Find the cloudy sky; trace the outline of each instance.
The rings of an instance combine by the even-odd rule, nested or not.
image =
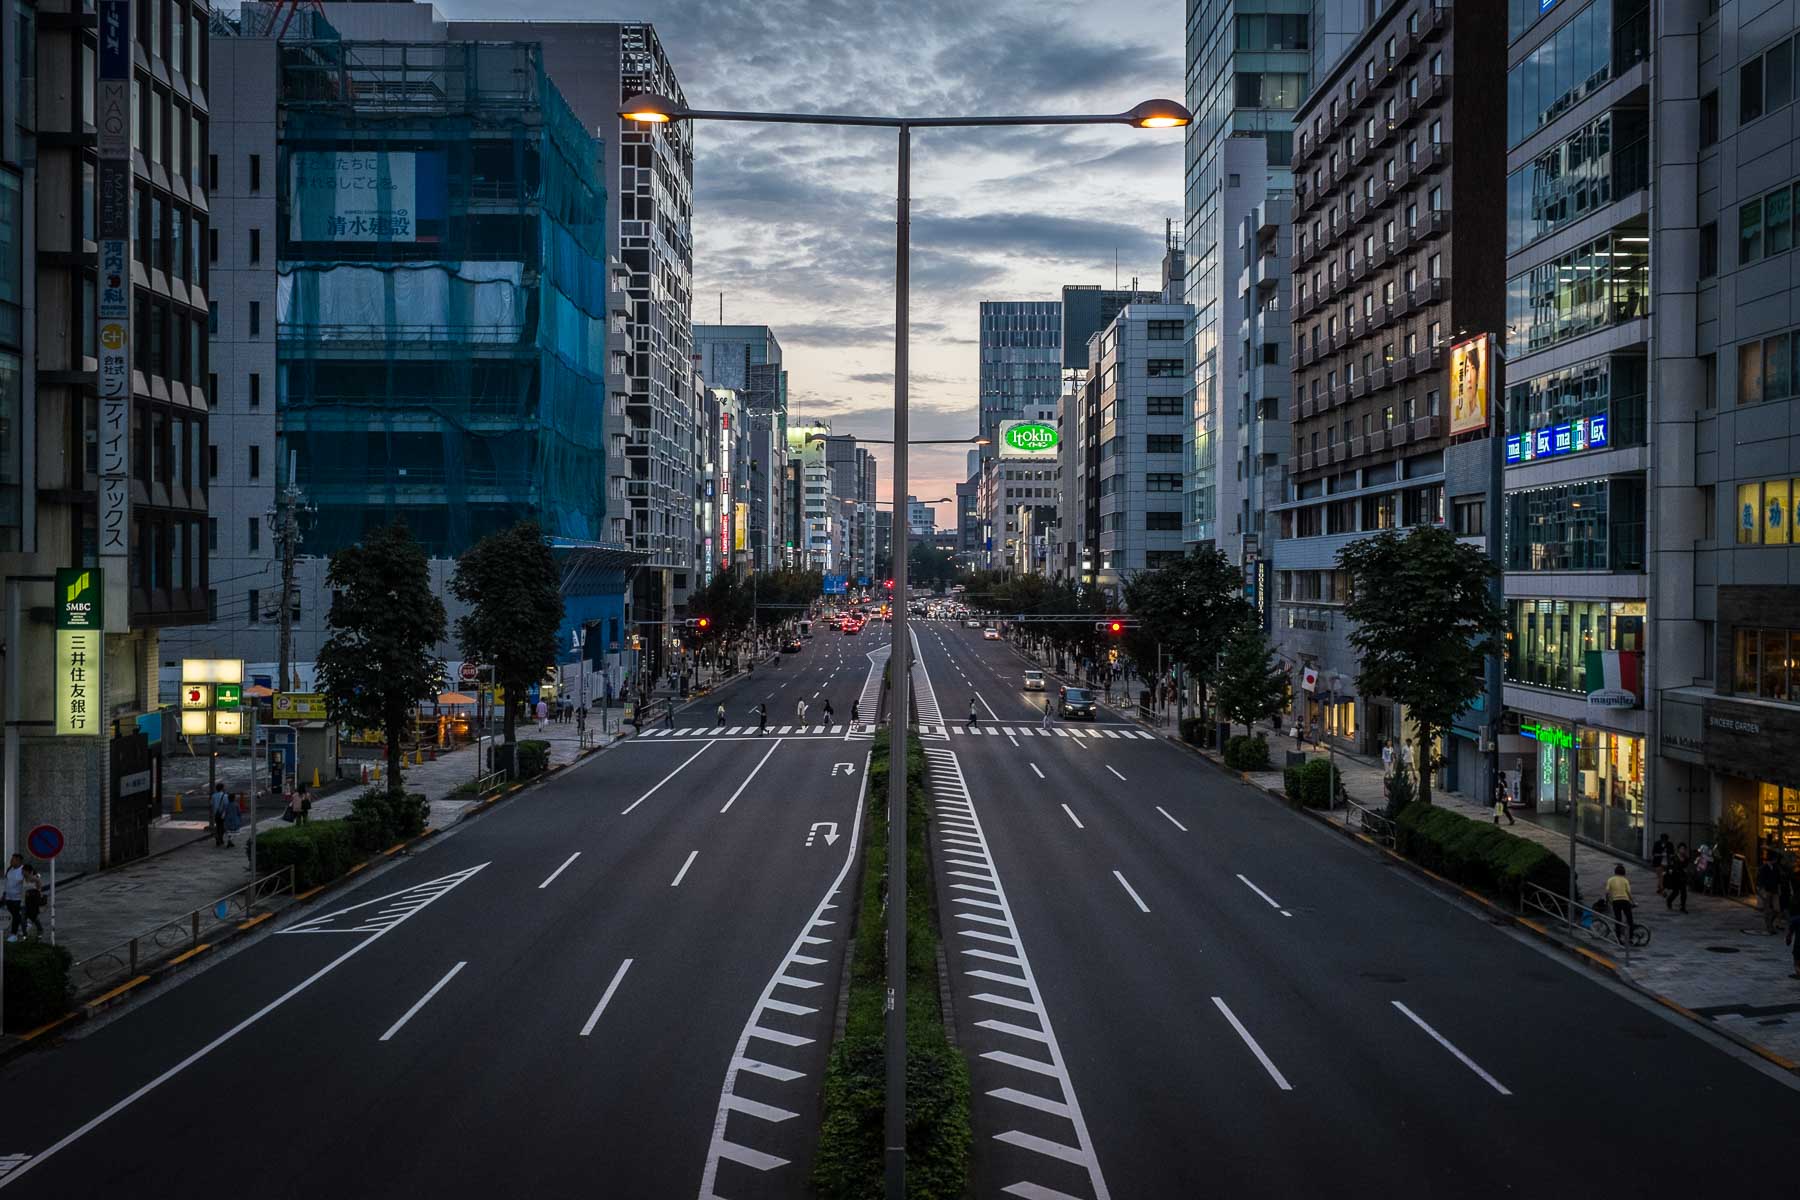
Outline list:
[[[1182,98],[1183,9],[1179,0],[1101,6],[1065,0],[640,0],[618,12],[589,0],[532,0],[533,19],[648,19],[655,23],[690,103],[699,107],[914,114],[1112,112],[1152,97]],[[1157,279],[1166,218],[1181,219],[1182,134],[1103,126],[1084,129],[949,130],[914,134],[912,413],[914,438],[976,435],[978,303],[984,299],[1057,299],[1063,283],[1112,284],[1117,257],[1121,281]],[[828,418],[836,432],[891,436],[894,136],[891,132],[735,125],[700,126],[696,154],[694,320],[717,322],[721,292],[727,323],[768,323],[782,343],[790,377],[790,414]],[[910,459],[915,496],[951,496],[964,474],[965,448],[916,447]],[[519,9],[490,0],[438,0],[450,18],[518,16]],[[881,487],[887,493],[891,465],[883,454]]]

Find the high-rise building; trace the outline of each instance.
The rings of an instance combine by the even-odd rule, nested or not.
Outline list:
[[[1109,325],[1125,305],[1132,303],[1155,303],[1161,299],[1161,291],[1136,289],[1134,279],[1134,287],[1129,289],[1103,288],[1098,285],[1064,285],[1062,289],[1060,332],[1063,370],[1085,369],[1087,362],[1087,344],[1092,335]]]
[[[1054,404],[1059,389],[1062,366],[1062,313],[1060,303],[1053,301],[982,301],[979,316],[979,434],[988,441],[979,448],[982,461],[994,457],[1001,423],[1021,418],[1027,408]]]
[[[767,325],[694,325],[694,352],[709,386],[730,388],[738,394],[750,433],[747,542],[753,569],[774,569],[782,565],[787,441],[787,376],[778,339]]]
[[[1366,752],[1407,734],[1405,718],[1388,697],[1360,695],[1346,617],[1347,581],[1336,565],[1342,548],[1376,531],[1449,522],[1485,550],[1478,517],[1487,493],[1493,447],[1485,404],[1452,407],[1452,344],[1501,327],[1504,307],[1504,214],[1499,180],[1505,159],[1504,61],[1492,51],[1506,31],[1500,6],[1395,0],[1365,30],[1312,90],[1296,116],[1293,217],[1293,435],[1274,566],[1277,649],[1295,668],[1314,667],[1316,683],[1295,686],[1296,717],[1311,729]],[[1476,788],[1483,711],[1464,713],[1445,744],[1446,785]]]
[[[6,851],[18,850],[22,831],[49,821],[65,832],[64,870],[85,871],[146,855],[150,822],[162,810],[160,756],[176,737],[161,714],[157,677],[168,633],[206,618],[213,581],[208,564],[209,406],[220,389],[208,356],[210,199],[225,168],[210,168],[206,152],[212,87],[205,4],[173,0],[169,4],[51,9],[17,5],[0,34],[0,92],[8,101],[0,132],[0,573],[5,579],[8,666],[23,688],[3,701],[18,725],[8,730],[5,788],[16,822],[5,827]],[[100,602],[101,628],[77,640],[52,630],[53,611]],[[97,75],[131,107],[117,127],[98,120]],[[108,54],[96,27],[121,17]],[[53,574],[65,568],[81,571],[53,596]],[[273,337],[273,309],[256,310],[265,337]]]
[[[653,666],[674,635],[670,621],[696,583],[693,556],[693,444],[696,437],[698,398],[693,394],[692,275],[693,124],[645,124],[620,118],[621,101],[639,93],[656,93],[684,103],[681,85],[653,25],[645,22],[453,21],[448,34],[458,40],[536,42],[542,45],[543,62],[581,124],[603,144],[609,254],[621,259],[630,307],[625,324],[632,350],[624,373],[630,382],[625,404],[631,472],[626,494],[631,548],[648,556],[635,575],[634,617],[645,623],[642,638]]]
[[[1260,202],[1251,205],[1234,233],[1245,263],[1238,277],[1241,316],[1236,339],[1240,361],[1233,404],[1235,417],[1220,433],[1221,460],[1230,467],[1218,473],[1219,527],[1215,543],[1231,562],[1242,567],[1246,600],[1255,607],[1264,630],[1273,629],[1274,610],[1269,598],[1273,553],[1279,530],[1277,507],[1283,500],[1291,441],[1291,192],[1269,188]],[[1228,161],[1240,150],[1253,159],[1261,153],[1262,140],[1246,137],[1228,147]]]

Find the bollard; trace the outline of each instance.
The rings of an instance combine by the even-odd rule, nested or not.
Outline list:
[[[179,791],[175,793],[172,812],[175,814],[180,814],[184,811],[182,800],[182,795]]]
[[[320,772],[319,768],[315,767],[312,774],[312,781],[311,785],[315,790],[321,786]]]

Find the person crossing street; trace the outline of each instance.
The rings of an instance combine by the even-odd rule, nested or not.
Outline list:
[[[760,736],[766,733],[767,723],[767,708],[766,703],[760,703],[754,707],[753,711],[756,715],[758,720],[758,735]]]
[[[978,715],[976,701],[972,698],[969,705],[969,712],[965,727],[971,729],[978,727]]]
[[[726,724],[726,710],[725,706],[722,702],[717,706],[716,713],[716,725],[722,727]]]

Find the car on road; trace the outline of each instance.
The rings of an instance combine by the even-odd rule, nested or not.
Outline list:
[[[784,653],[799,653],[803,648],[803,642],[797,637],[788,640],[783,647]]]
[[[1092,692],[1086,689],[1065,687],[1061,690],[1059,714],[1063,719],[1080,719],[1095,720],[1097,715],[1097,704]]]
[[[1023,680],[1024,691],[1043,691],[1047,689],[1043,672],[1039,670],[1025,670]]]
[[[981,623],[978,619],[972,618],[968,618],[964,623],[966,628],[981,628]]]
[[[983,630],[983,636],[984,640],[999,640],[1000,636],[999,631],[994,627],[989,626]]]
[[[844,623],[842,627],[844,635],[853,635],[859,633],[862,627],[860,622],[851,620]]]

